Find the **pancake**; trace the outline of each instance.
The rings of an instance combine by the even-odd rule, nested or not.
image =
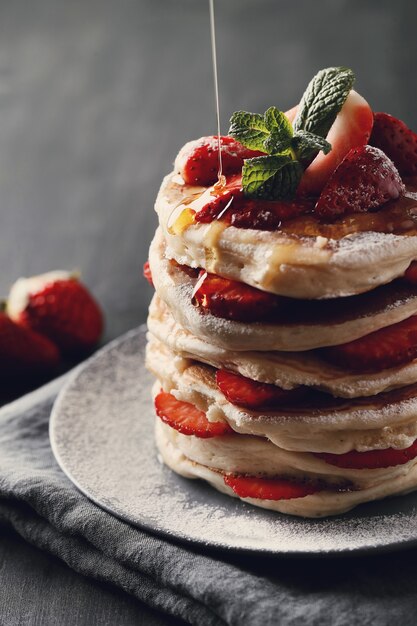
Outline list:
[[[152,336],[179,356],[209,364],[216,368],[230,370],[257,381],[274,384],[285,389],[291,389],[303,385],[324,391],[337,397],[350,398],[365,396],[371,396],[415,383],[417,379],[417,360],[400,366],[375,373],[353,373],[326,362],[313,352],[309,352],[245,351],[226,350],[200,338],[188,331],[176,322],[165,304],[155,295],[149,308],[148,328]]]
[[[284,513],[305,517],[321,517],[339,514],[345,512],[361,503],[394,495],[404,494],[414,489],[417,484],[417,461],[414,460],[397,468],[395,472],[389,472],[385,480],[370,481],[369,486],[356,490],[345,490],[325,489],[317,493],[303,497],[277,501],[264,499],[240,498],[246,502],[264,508]],[[212,469],[212,468],[189,459],[181,450],[176,440],[169,437],[167,428],[164,428],[159,419],[156,424],[156,442],[163,461],[175,472],[187,478],[199,478],[205,480],[218,490],[230,496],[237,497],[233,490],[224,483],[224,472]]]
[[[361,452],[392,447],[399,449],[408,448],[417,438],[417,384],[374,397],[345,400],[330,399],[330,403],[320,399],[310,404],[303,401],[299,406],[265,411],[253,411],[235,406],[228,401],[215,384],[215,371],[212,367],[180,358],[159,343],[152,341],[147,346],[146,365],[159,381],[165,391],[170,392],[179,400],[193,404],[205,412],[209,421],[225,421],[238,433],[265,437],[279,448],[295,451],[326,452],[340,454],[355,450]]]
[[[182,265],[203,268],[210,272],[251,285],[265,291],[289,297],[311,299],[342,297],[363,293],[403,275],[410,263],[417,258],[417,193],[410,191],[399,200],[388,204],[375,212],[352,215],[334,224],[322,224],[315,218],[289,221],[280,231],[269,232],[250,229],[241,229],[216,221],[211,224],[193,224],[178,234],[173,234],[172,223],[182,206],[190,206],[190,199],[197,198],[205,188],[186,186],[174,172],[163,180],[155,206],[167,246],[166,255]]]
[[[268,478],[280,476],[302,481],[325,482],[330,485],[350,485],[357,489],[366,489],[388,479],[392,479],[403,474],[403,465],[398,465],[385,468],[369,469],[353,469],[341,468],[330,464],[308,452],[285,451],[263,437],[238,434],[203,439],[195,436],[182,434],[156,417],[155,428],[164,431],[163,436],[189,460],[212,469],[234,474],[243,474]]]
[[[304,301],[282,298],[282,312],[277,313],[276,323],[246,323],[223,319],[201,311],[191,304],[192,294],[198,279],[171,262],[166,257],[166,248],[161,229],[158,229],[150,248],[149,261],[155,287],[159,297],[165,302],[179,324],[197,336],[219,347],[231,350],[292,351],[303,351],[321,347],[339,344],[354,340],[379,329],[401,321],[417,313],[417,287],[399,280],[362,295],[331,300]]]

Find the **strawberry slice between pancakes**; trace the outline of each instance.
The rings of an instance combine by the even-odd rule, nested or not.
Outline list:
[[[306,391],[303,387],[292,390],[285,390],[272,384],[262,383],[232,372],[225,370],[216,370],[216,384],[220,390],[229,402],[235,405],[253,410],[265,410],[287,405],[296,401],[305,395]]]
[[[157,415],[161,418],[162,421],[184,435],[193,435],[200,438],[209,438],[235,433],[226,422],[210,422],[206,417],[205,413],[190,403],[178,400],[171,393],[161,392],[156,397],[154,402]]]
[[[193,295],[192,303],[204,313],[210,313],[216,317],[235,321],[251,323],[261,320],[266,321],[273,319],[281,305],[281,297],[260,290],[240,282],[227,279],[210,273],[206,275],[205,271],[201,269],[200,276],[202,281]]]
[[[417,285],[417,262],[413,261],[407,269],[402,279],[413,285]]]
[[[143,270],[143,275],[150,285],[150,286],[154,287],[149,261],[147,261],[144,263]]]
[[[417,439],[412,445],[404,449],[398,449],[390,448],[379,450],[374,450],[363,452],[359,452],[354,450],[344,454],[320,453],[314,453],[315,456],[323,460],[327,463],[341,468],[352,469],[374,469],[385,468],[404,464],[412,460],[417,457]]]
[[[373,129],[369,143],[374,146],[382,150],[394,163],[402,176],[417,176],[417,134],[407,127],[405,123],[398,119],[386,113],[374,113],[374,122]]]
[[[185,183],[191,185],[199,185],[208,186],[217,182],[219,166],[219,159],[218,140],[217,136],[207,136],[188,143],[182,148],[176,160],[176,169],[182,177]],[[239,172],[242,168],[245,159],[263,155],[263,152],[251,150],[245,147],[233,138],[228,136],[220,136],[222,163],[222,174],[227,175]]]
[[[241,498],[249,498],[269,500],[283,500],[301,498],[313,494],[322,490],[319,486],[301,482],[297,482],[282,478],[265,478],[253,476],[239,475],[224,475],[224,483],[228,486]]]
[[[400,322],[376,331],[354,341],[320,350],[321,355],[327,360],[339,366],[358,372],[376,372],[394,367],[411,361],[417,357],[417,315]]]

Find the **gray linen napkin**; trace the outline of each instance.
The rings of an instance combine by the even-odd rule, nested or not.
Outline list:
[[[154,608],[199,626],[224,624],[239,625],[263,625],[330,624],[340,626],[351,624],[388,624],[395,620],[404,625],[417,623],[417,552],[411,551],[389,555],[344,559],[271,559],[209,552],[173,543],[131,526],[97,507],[78,491],[60,470],[54,459],[49,445],[48,422],[51,406],[65,379],[59,379],[0,410],[0,523],[12,527],[29,542],[59,557],[75,570],[98,580],[112,583]]]

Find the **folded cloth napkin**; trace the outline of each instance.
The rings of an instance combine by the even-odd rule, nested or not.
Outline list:
[[[356,558],[311,559],[269,558],[210,552],[174,543],[134,527],[114,517],[91,502],[76,489],[56,464],[49,445],[48,428],[49,415],[56,395],[64,382],[64,377],[0,409],[0,524],[11,526],[29,542],[59,557],[75,570],[98,580],[112,583],[154,608],[199,626],[224,624],[239,625],[270,625],[329,624],[339,626],[351,624],[389,624],[396,619],[401,625],[414,624],[417,616],[417,551],[412,551]]]

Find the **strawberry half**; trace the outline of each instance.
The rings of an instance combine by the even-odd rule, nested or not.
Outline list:
[[[192,303],[203,312],[208,313],[220,318],[243,322],[267,321],[273,319],[279,310],[281,305],[280,297],[260,290],[240,282],[231,280],[212,274],[207,274],[193,295]],[[203,279],[205,273],[202,269],[199,277]]]
[[[390,368],[409,362],[417,357],[417,315],[374,332],[354,341],[319,350],[325,359],[345,368],[360,372],[368,372],[379,371]]]
[[[404,122],[386,113],[374,113],[374,122],[373,129],[369,143],[374,146],[382,150],[393,162],[402,176],[417,176],[417,134],[410,130]]]
[[[331,151],[326,155],[321,151],[306,170],[300,182],[298,190],[298,195],[316,196],[320,194],[329,178],[351,149],[367,144],[372,131],[373,121],[373,113],[367,101],[352,89],[336,118],[326,138],[332,147]]]
[[[103,326],[103,318],[100,308],[86,288],[80,281],[68,272],[51,272],[46,274],[30,278],[20,278],[11,289],[7,304],[7,313],[17,324],[33,330],[47,337],[59,347],[63,353],[72,354],[88,351],[94,347],[102,334]]]
[[[58,348],[48,339],[29,329],[24,328],[16,324],[7,316],[3,313],[0,313],[0,373],[7,376],[18,374],[32,374],[52,370],[58,365],[60,358]]]
[[[143,267],[143,275],[148,282],[152,287],[154,287],[151,270],[150,268],[149,261],[146,261]]]
[[[272,384],[262,383],[232,372],[225,370],[216,370],[216,384],[220,390],[229,402],[235,405],[253,410],[265,410],[285,406],[292,403],[305,395],[305,389],[301,387],[293,390],[285,390]]]
[[[340,164],[327,183],[320,196],[315,208],[315,212],[324,218],[333,218],[348,213],[364,212],[382,205],[391,200],[395,200],[406,190],[397,170],[392,162],[380,149],[369,146],[363,146],[351,150]]]
[[[176,171],[181,175],[186,184],[208,186],[215,183],[218,177],[219,161],[218,140],[217,136],[207,136],[188,143],[183,147],[176,158],[175,167]],[[222,174],[227,175],[239,172],[242,168],[244,159],[263,155],[263,153],[246,148],[232,137],[226,136],[221,136],[220,138],[222,161]]]
[[[161,418],[162,421],[181,433],[185,435],[193,435],[200,438],[210,438],[235,433],[226,422],[212,422],[208,421],[204,412],[200,410],[192,404],[177,400],[172,394],[164,392],[160,392],[156,397],[154,402],[157,415]]]
[[[314,453],[315,456],[332,465],[343,468],[352,469],[370,469],[385,468],[398,465],[402,465],[417,457],[417,439],[412,445],[405,449],[395,449],[391,448],[379,450],[375,450],[363,452],[353,451],[343,454],[321,453]]]
[[[310,495],[322,490],[321,488],[316,485],[292,481],[282,478],[276,478],[272,479],[241,475],[224,475],[224,483],[228,486],[241,498],[250,498],[279,501],[280,500],[300,498]]]

